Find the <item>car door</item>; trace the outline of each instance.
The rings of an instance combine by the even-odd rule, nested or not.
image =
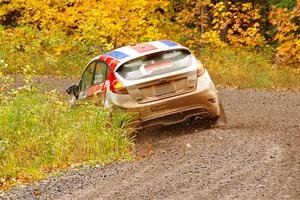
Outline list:
[[[79,99],[86,99],[93,103],[97,104],[102,105],[102,101],[103,103],[105,99],[106,89],[106,84],[105,84],[109,70],[108,65],[104,62],[99,60],[95,60],[90,63],[86,68],[82,76],[79,86],[80,88]]]

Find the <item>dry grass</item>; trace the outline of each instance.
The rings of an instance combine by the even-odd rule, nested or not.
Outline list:
[[[265,49],[260,51],[243,48],[225,48],[223,49],[217,49],[213,51],[208,51],[200,53],[199,57],[208,69],[214,81],[220,85],[241,88],[275,89],[300,89],[300,68],[295,66],[281,66],[275,65],[272,61],[272,50]]]

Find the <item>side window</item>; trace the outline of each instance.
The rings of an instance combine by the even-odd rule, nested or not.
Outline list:
[[[95,64],[97,62],[93,62],[89,64],[89,65],[84,72],[81,79],[81,85],[80,89],[83,90],[85,90],[86,89],[92,85],[93,85],[93,79]]]
[[[106,64],[106,63],[99,61],[96,63],[95,74],[94,83],[92,84],[97,84],[104,83],[107,77],[108,73],[108,68]]]

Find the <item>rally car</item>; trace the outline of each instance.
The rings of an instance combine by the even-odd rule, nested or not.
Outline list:
[[[67,89],[67,93],[73,95],[75,99],[93,99],[97,104],[108,108],[115,107],[131,112],[137,112],[141,121],[141,126],[146,127],[160,125],[170,125],[184,122],[192,118],[201,119],[205,119],[210,122],[215,123],[221,120],[226,123],[224,110],[213,83],[207,71],[199,60],[193,55],[189,49],[175,42],[167,40],[161,40],[122,47],[95,57],[87,65],[82,75],[78,85],[73,85]]]

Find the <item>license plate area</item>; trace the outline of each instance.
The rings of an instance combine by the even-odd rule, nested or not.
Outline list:
[[[155,86],[155,92],[156,96],[160,96],[168,94],[176,92],[175,91],[175,87],[174,89],[173,83],[172,85],[170,81],[169,83],[166,83],[158,85]]]
[[[167,105],[165,104],[161,105],[151,107],[151,111],[154,112],[165,110],[167,107]]]

